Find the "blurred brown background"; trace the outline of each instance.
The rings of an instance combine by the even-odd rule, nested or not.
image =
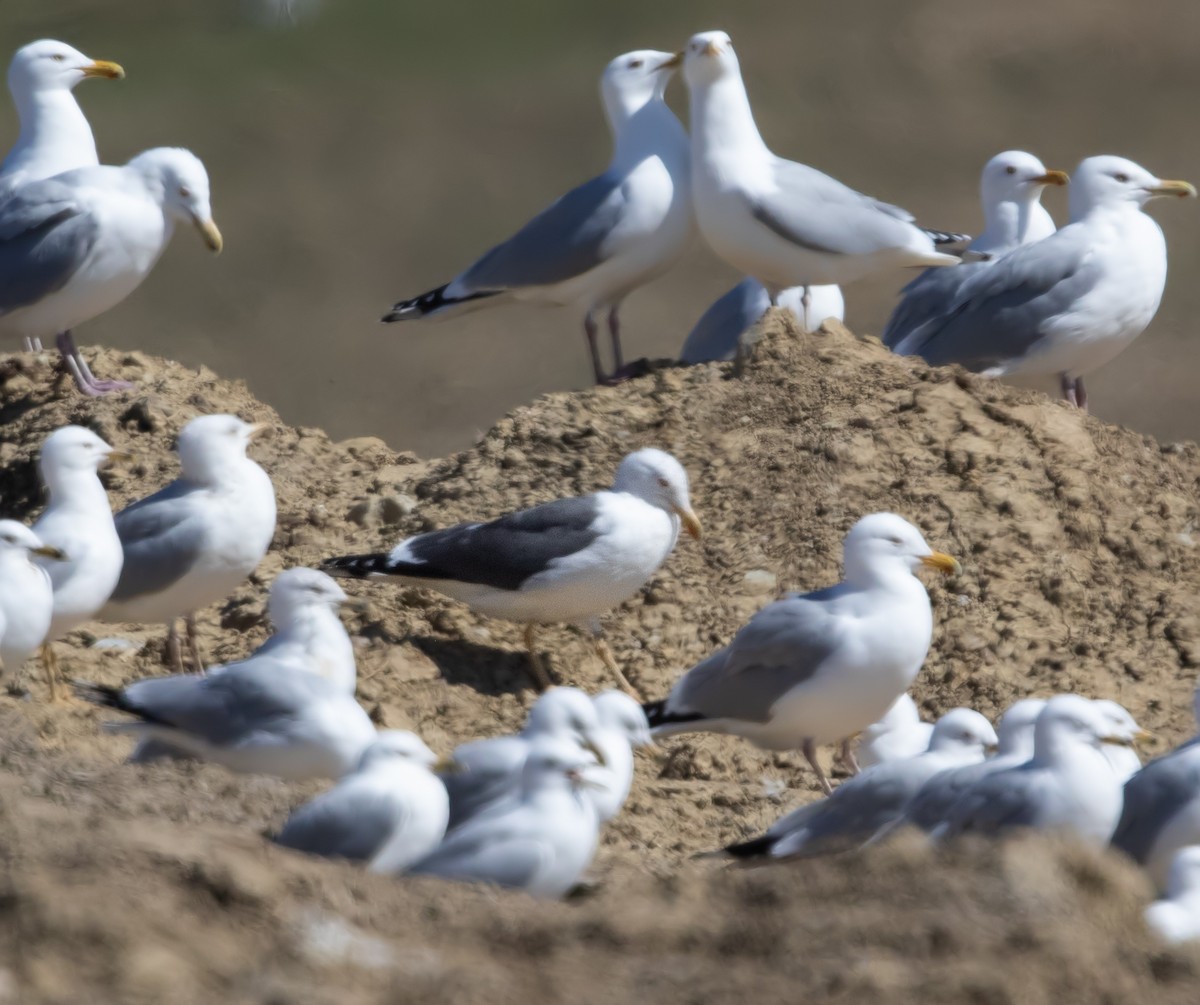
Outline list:
[[[127,67],[124,83],[87,82],[77,92],[96,130],[103,160],[116,162],[160,143],[189,146],[207,162],[227,251],[216,260],[184,229],[144,288],[117,310],[78,331],[79,342],[140,348],[243,378],[292,422],[323,426],[339,437],[371,433],[428,455],[464,445],[509,408],[545,391],[583,386],[590,378],[578,317],[571,309],[503,308],[433,325],[381,326],[376,319],[393,301],[441,283],[567,188],[602,170],[610,149],[596,94],[598,73],[609,58],[630,48],[678,48],[693,31],[723,27],[737,43],[760,128],[777,153],[807,161],[876,196],[904,205],[930,225],[976,232],[978,168],[1002,148],[1026,148],[1063,170],[1095,152],[1126,154],[1160,175],[1200,181],[1195,105],[1200,93],[1200,5],[1194,0],[1009,0],[993,4],[947,0],[586,2],[445,0],[433,5],[381,0],[3,0],[2,57],[30,39],[53,36]],[[1168,439],[1200,436],[1193,375],[1198,359],[1191,320],[1199,307],[1200,205],[1171,202],[1151,210],[1165,228],[1173,259],[1164,305],[1148,334],[1088,384],[1098,415]],[[624,313],[627,355],[671,356],[704,307],[738,277],[699,246],[681,268],[631,296]],[[905,274],[862,282],[846,290],[850,326],[877,333]],[[2,142],[15,136],[15,117],[6,102],[0,112]],[[1047,203],[1061,222],[1066,199],[1055,191]],[[677,81],[670,99],[685,114],[685,94]]]

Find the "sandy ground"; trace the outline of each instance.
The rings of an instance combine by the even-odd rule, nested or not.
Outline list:
[[[313,788],[229,775],[208,765],[124,766],[130,741],[100,732],[101,712],[72,700],[51,706],[33,665],[0,696],[0,1002],[65,1002],[729,1001],[744,1000],[985,1002],[1193,1001],[1200,955],[1155,946],[1139,920],[1149,884],[1117,856],[1043,839],[930,851],[910,841],[838,859],[747,871],[691,856],[753,833],[816,790],[799,757],[766,755],[732,739],[682,737],[643,757],[628,808],[605,832],[590,896],[564,905],[426,881],[386,881],[275,849],[263,840]],[[671,449],[687,467],[706,538],[683,543],[641,595],[608,618],[608,638],[634,684],[653,697],[782,590],[823,585],[838,576],[841,535],[863,513],[890,508],[916,521],[932,544],[961,558],[963,575],[929,584],[938,628],[914,693],[928,716],[965,703],[991,716],[1019,696],[1074,690],[1122,700],[1165,749],[1192,733],[1190,702],[1200,651],[1196,492],[1200,452],[1106,425],[1046,398],[897,358],[840,328],[806,337],[776,316],[743,379],[724,366],[662,367],[622,387],[550,395],[512,413],[461,454],[425,461],[370,437],[334,443],[320,429],[287,427],[241,384],[140,354],[102,353],[94,368],[138,381],[136,393],[90,401],[51,381],[52,360],[0,356],[0,493],[4,515],[30,520],[41,506],[32,462],[43,436],[66,421],[86,424],[139,459],[105,475],[116,507],[174,477],[173,436],[195,414],[222,410],[278,425],[252,449],[276,483],[280,517],[274,548],[250,583],[201,618],[202,645],[214,661],[239,658],[264,638],[264,588],[281,568],[388,543],[407,533],[605,485],[623,453],[646,444]],[[434,593],[351,583],[363,604],[346,619],[359,647],[360,699],[382,724],[416,728],[436,750],[517,727],[532,698],[517,627],[480,618]],[[161,631],[148,627],[88,625],[58,647],[70,675],[111,684],[161,670]],[[595,690],[609,683],[582,635],[552,628],[543,641],[559,679]],[[140,650],[91,648],[97,638],[117,636],[147,643]]]

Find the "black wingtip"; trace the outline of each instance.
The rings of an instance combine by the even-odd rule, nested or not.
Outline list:
[[[945,232],[935,229],[925,228],[924,232],[932,239],[935,246],[969,243],[973,239],[971,235],[949,232]]]
[[[93,704],[103,707],[126,711],[126,707],[123,697],[122,689],[114,687],[76,679],[71,679],[69,683],[75,695],[79,698]]]
[[[383,553],[333,557],[323,560],[319,566],[320,571],[332,576],[342,578],[366,578],[372,575],[386,574],[390,571],[388,555]]]
[[[670,712],[667,708],[668,699],[662,699],[650,702],[643,703],[642,707],[651,729],[676,724],[695,722],[705,718],[704,714],[692,712]]]
[[[724,850],[725,854],[736,859],[747,859],[769,855],[776,842],[776,838],[769,835],[764,835],[745,842],[737,843],[726,846]]]

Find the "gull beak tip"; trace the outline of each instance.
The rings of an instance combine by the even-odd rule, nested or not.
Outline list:
[[[691,509],[679,509],[678,514],[686,533],[695,540],[700,540],[702,537],[702,525],[699,519]]]
[[[97,60],[82,69],[85,77],[93,77],[118,80],[126,76],[125,71],[121,65],[107,60]]]
[[[960,564],[954,557],[942,552],[934,552],[921,558],[921,563],[926,566],[937,570],[948,576],[961,574],[962,568]]]

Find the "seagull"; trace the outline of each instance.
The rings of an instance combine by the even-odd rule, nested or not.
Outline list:
[[[909,694],[903,692],[879,720],[866,728],[859,736],[855,752],[857,762],[862,770],[883,762],[915,756],[927,750],[935,724],[922,721],[916,703]]]
[[[414,733],[398,730],[381,731],[372,745],[366,749],[356,770],[342,778],[335,786],[294,811],[274,841],[281,846],[314,855],[366,863],[372,872],[397,874],[435,849],[445,834],[450,809],[445,787],[431,770],[438,758]]]
[[[547,737],[565,740],[591,752],[607,768],[606,743],[600,720],[600,709],[586,693],[573,687],[553,687],[540,695],[531,708],[525,724],[518,734],[476,740],[458,746],[451,757],[451,766],[442,771],[441,778],[449,795],[450,808],[448,828],[452,830],[496,805],[511,799],[519,792],[523,768],[535,744]]]
[[[336,583],[322,575],[319,591],[306,578],[288,577],[284,573],[272,585],[273,600],[282,591],[293,594],[290,603],[272,603],[272,610],[282,616],[271,639],[245,660],[205,675],[193,674],[142,679],[120,688],[75,681],[76,694],[95,704],[128,713],[137,721],[107,724],[112,731],[131,733],[145,744],[130,760],[144,761],[149,755],[143,747],[153,745],[155,755],[168,748],[179,756],[214,762],[234,772],[273,775],[286,780],[339,779],[356,768],[378,735],[368,715],[341,683],[313,671],[317,655],[332,642],[313,633],[314,620],[305,616],[313,607],[338,605],[347,599]],[[341,638],[347,635],[339,621],[326,627],[326,633]]]
[[[714,732],[738,735],[767,750],[802,749],[826,794],[833,790],[816,757],[815,745],[842,741],[845,757],[852,763],[847,740],[882,715],[911,684],[926,658],[932,635],[932,613],[928,595],[914,572],[924,566],[955,575],[960,567],[950,555],[933,551],[913,525],[893,513],[877,513],[859,519],[844,541],[844,579],[840,584],[803,595],[792,594],[761,609],[737,634],[731,643],[685,673],[665,699],[644,705],[655,738],[681,732]]]
[[[999,748],[996,756],[978,764],[962,766],[945,770],[926,781],[906,806],[903,818],[896,823],[912,825],[936,837],[940,827],[944,825],[958,799],[977,782],[991,774],[1023,765],[1034,756],[1034,737],[1037,720],[1046,705],[1044,699],[1028,698],[1015,702],[1002,715],[997,732]]]
[[[80,167],[46,179],[25,183],[0,200],[0,333],[36,340],[52,334],[80,391],[93,396],[131,386],[124,382],[95,380],[76,347],[69,330],[115,307],[141,284],[165,250],[178,220],[194,225],[211,251],[220,252],[223,241],[211,215],[208,177],[202,162],[187,150],[160,147],[139,154],[123,166]]]
[[[870,844],[901,817],[908,803],[926,781],[944,770],[981,763],[998,742],[994,729],[984,716],[968,708],[955,708],[943,715],[935,725],[925,753],[879,764],[842,783],[828,798],[801,807],[774,823],[762,837],[729,846],[724,850],[734,858],[808,856],[840,852]]]
[[[1112,838],[1112,845],[1146,868],[1159,890],[1166,888],[1171,859],[1184,846],[1200,843],[1200,733],[1180,747],[1150,762],[1125,783],[1122,815]],[[1200,690],[1194,696],[1194,712],[1200,724]]]
[[[706,311],[689,334],[679,354],[680,363],[691,364],[734,359],[740,349],[742,335],[760,320],[771,304],[771,297],[757,280],[748,277],[713,303]],[[792,311],[805,331],[815,331],[829,318],[844,319],[844,300],[839,286],[827,286],[793,287],[782,291],[777,298],[778,306]]]
[[[919,355],[932,365],[958,364],[989,377],[1058,375],[1064,399],[1086,411],[1087,397],[1082,375],[1111,361],[1144,331],[1156,313],[1165,285],[1167,265],[1166,243],[1158,224],[1142,211],[1147,201],[1162,196],[1195,197],[1196,189],[1185,181],[1163,181],[1128,159],[1106,155],[1084,159],[1071,177],[1069,225],[1042,240],[1016,248],[990,267],[974,271],[943,309],[892,347],[898,354]]]
[[[1166,887],[1166,896],[1148,907],[1145,912],[1145,921],[1163,940],[1170,943],[1200,941],[1200,846],[1192,845],[1181,849],[1172,860]]]
[[[1102,752],[1119,779],[1123,784],[1143,767],[1135,747],[1136,741],[1149,739],[1151,735],[1139,726],[1131,714],[1125,707],[1114,701],[1106,699],[1101,699],[1094,702],[1107,719],[1112,733],[1121,739],[1121,744],[1106,743],[1102,748]]]
[[[600,634],[600,615],[636,595],[673,550],[681,524],[693,538],[700,538],[701,526],[689,502],[687,473],[673,456],[653,447],[629,453],[620,463],[611,489],[580,497],[559,499],[485,523],[472,522],[407,538],[389,552],[331,558],[324,561],[321,569],[333,575],[357,578],[388,577],[436,589],[486,615],[524,623],[528,655],[539,689],[551,687],[552,681],[535,648],[535,627],[543,623],[587,624],[595,639],[596,651],[623,689],[636,695]]]
[[[597,785],[587,791],[596,808],[601,823],[606,823],[618,814],[629,794],[634,774],[633,748],[653,745],[648,722],[641,705],[621,690],[605,690],[593,699],[599,719],[599,729],[595,736],[595,743],[599,751],[600,766],[591,771]]]
[[[53,613],[53,589],[49,575],[43,567],[32,560],[33,555],[56,561],[63,561],[67,558],[62,551],[46,544],[30,529],[14,520],[0,520],[0,667],[11,676],[10,688],[29,656],[42,645],[49,631]]]
[[[116,527],[124,553],[124,569],[100,617],[106,621],[164,623],[168,625],[168,653],[176,672],[183,670],[175,620],[184,615],[194,670],[203,671],[195,633],[194,611],[226,598],[258,565],[270,546],[275,531],[276,505],[272,482],[264,470],[245,454],[251,439],[269,427],[265,424],[249,424],[232,415],[215,414],[192,419],[179,434],[180,477],[161,490],[124,508],[116,517]]]
[[[1126,742],[1112,735],[1105,715],[1091,701],[1078,695],[1062,694],[1049,699],[1036,722],[1034,756],[1027,763],[988,775],[974,783],[955,804],[940,837],[951,838],[967,834],[994,836],[1019,828],[1067,831],[1088,842],[1106,845],[1122,812],[1122,786],[1105,759],[1100,745],[1107,742]]]
[[[903,289],[901,298],[881,336],[884,345],[903,353],[907,336],[932,317],[944,311],[968,278],[1019,246],[1042,240],[1056,231],[1054,221],[1039,201],[1047,185],[1064,186],[1069,183],[1069,174],[1058,170],[1047,170],[1042,162],[1033,155],[1022,151],[1006,151],[995,156],[983,167],[980,184],[980,198],[985,224],[984,231],[967,246],[965,254],[969,261],[957,269],[932,268],[925,271]]]
[[[514,800],[480,815],[448,833],[440,846],[409,869],[412,874],[428,874],[461,881],[487,882],[524,891],[539,897],[560,898],[576,886],[593,857],[598,843],[599,821],[593,802],[584,793],[593,783],[594,757],[574,744],[555,738],[543,738],[531,752],[522,770],[520,795]]]
[[[96,472],[104,463],[129,459],[129,455],[117,452],[91,430],[70,424],[57,430],[45,439],[39,458],[39,472],[48,496],[48,504],[31,529],[44,545],[61,553],[65,558],[46,557],[41,564],[50,579],[54,595],[52,620],[43,640],[41,653],[53,701],[59,697],[60,672],[52,643],[78,625],[95,617],[115,587],[121,572],[122,554],[107,493]]]
[[[98,165],[99,161],[91,128],[72,92],[79,83],[90,78],[122,79],[126,74],[118,63],[92,59],[65,43],[53,40],[40,40],[18,48],[10,64],[7,79],[20,124],[17,142],[0,163],[0,194],[26,182],[41,180],[73,169]]]
[[[382,320],[388,322],[425,318],[512,301],[560,305],[576,304],[584,310],[584,329],[597,384],[624,377],[618,313],[626,295],[670,269],[689,247],[694,231],[687,133],[662,98],[676,66],[670,53],[645,50],[620,55],[609,63],[600,81],[606,117],[614,138],[614,153],[606,172],[567,193],[505,241],[490,250],[451,282],[414,298],[398,302]],[[611,376],[605,373],[597,344],[597,315],[606,311],[615,365]]]
[[[767,148],[755,124],[732,42],[726,32],[714,31],[694,35],[673,61],[682,65],[690,100],[692,172],[696,217],[701,233],[717,256],[761,282],[777,305],[780,293],[788,287],[846,283],[892,267],[959,265],[959,257],[938,252],[935,245],[966,240],[965,235],[945,234],[916,226],[909,212],[861,194],[811,167],[778,157]]]

